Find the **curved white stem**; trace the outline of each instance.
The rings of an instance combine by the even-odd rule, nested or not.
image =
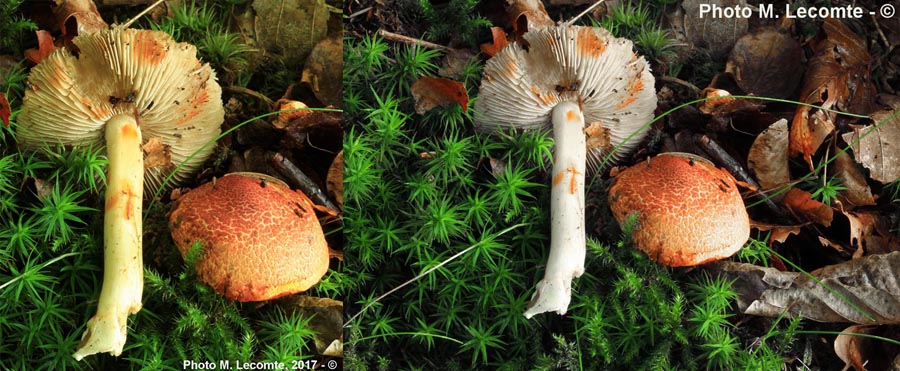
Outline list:
[[[552,114],[554,145],[554,159],[551,195],[551,242],[549,255],[543,279],[536,286],[536,291],[524,315],[528,318],[540,313],[554,311],[561,315],[566,313],[571,297],[571,288],[572,280],[583,275],[586,249],[584,218],[584,187],[586,156],[586,141],[584,131],[584,119],[580,106],[574,102],[563,102],[555,107]]]
[[[109,162],[104,223],[104,275],[101,293],[96,314],[88,321],[86,330],[73,357],[78,360],[93,354],[107,352],[115,356],[120,355],[126,342],[128,315],[140,311],[143,285],[142,246],[143,155],[141,148],[141,134],[134,117],[119,114],[106,123],[106,143]]]

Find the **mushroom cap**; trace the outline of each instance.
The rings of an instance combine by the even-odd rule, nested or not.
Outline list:
[[[321,279],[329,268],[329,251],[324,234],[314,212],[312,202],[304,195],[266,177],[243,174],[230,174],[192,190],[178,199],[169,219],[172,237],[180,252],[185,255],[195,241],[202,241],[204,252],[196,265],[198,277],[226,298],[243,302],[267,300],[307,290]]]
[[[616,219],[621,226],[633,213],[638,215],[632,234],[633,244],[660,264],[671,266],[691,266],[728,257],[739,251],[749,237],[750,229],[749,218],[734,178],[726,171],[720,169],[705,161],[677,154],[664,153],[624,170],[616,176],[609,190],[609,205]]]
[[[33,68],[29,76],[30,87],[24,98],[16,138],[23,148],[39,148],[45,145],[98,146],[104,144],[104,124],[115,115],[123,114],[136,115],[144,143],[161,140],[169,160],[145,169],[145,183],[150,195],[160,188],[165,178],[174,172],[172,181],[179,182],[198,169],[213,151],[214,146],[208,146],[189,159],[192,154],[219,134],[224,115],[221,99],[221,90],[209,65],[201,63],[196,56],[196,48],[190,44],[174,42],[168,34],[158,31],[130,29],[116,27],[72,39],[79,51],[77,56],[65,48],[58,49]]]
[[[494,130],[502,128],[551,130],[551,110],[562,101],[579,101],[584,113],[587,138],[587,164],[590,171],[598,171],[602,161],[617,145],[622,145],[611,157],[612,161],[619,160],[636,147],[646,134],[646,128],[640,127],[652,119],[657,101],[654,86],[655,81],[646,60],[632,51],[632,41],[622,38],[616,38],[603,28],[559,25],[531,30],[524,34],[527,46],[514,43],[503,49],[486,63],[478,100],[474,104],[476,125],[483,130]]]

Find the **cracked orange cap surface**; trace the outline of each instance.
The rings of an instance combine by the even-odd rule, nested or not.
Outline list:
[[[609,203],[615,218],[621,226],[632,215],[636,215],[636,223],[633,228],[632,237],[634,245],[660,264],[671,266],[691,266],[726,258],[739,251],[750,236],[749,217],[734,178],[728,172],[718,168],[701,159],[673,154],[664,153],[626,169],[617,175],[609,189]]]
[[[197,263],[198,277],[226,298],[243,302],[268,300],[307,290],[318,282],[329,268],[329,250],[322,229],[314,212],[312,202],[302,193],[291,190],[265,175],[230,174],[192,190],[178,199],[169,219],[172,238],[184,256],[196,240],[203,244],[203,254]]]

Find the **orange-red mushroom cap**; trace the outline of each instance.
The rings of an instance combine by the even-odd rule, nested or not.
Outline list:
[[[329,250],[321,227],[314,212],[312,203],[306,196],[264,176],[243,174],[230,174],[192,190],[178,199],[169,219],[173,239],[183,256],[197,240],[203,244],[203,254],[196,264],[199,278],[227,298],[243,302],[268,300],[295,293],[305,291],[318,282],[327,271],[329,263]]]
[[[729,173],[697,157],[664,153],[626,169],[617,175],[609,191],[610,207],[620,226],[634,214],[637,218],[631,235],[634,245],[660,264],[671,266],[691,266],[726,258],[739,251],[750,236],[749,218],[735,180]]]

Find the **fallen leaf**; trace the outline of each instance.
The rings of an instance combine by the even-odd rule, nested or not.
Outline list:
[[[822,203],[816,200],[812,199],[812,195],[808,192],[797,188],[791,188],[784,196],[781,202],[794,214],[805,218],[815,223],[822,225],[826,227],[830,226],[833,219],[833,209],[829,206]]]
[[[516,42],[524,42],[522,35],[526,32],[531,29],[541,28],[555,25],[540,0],[508,0],[507,14],[512,26]]]
[[[700,10],[701,0],[686,0],[681,4],[684,11],[684,21],[685,35],[695,47],[707,49],[714,59],[726,56],[731,49],[742,36],[747,33],[749,22],[747,18],[739,17],[713,17],[708,14],[701,17]],[[746,0],[705,0],[701,3],[723,8],[739,6],[748,7]]]
[[[336,34],[319,42],[313,49],[306,62],[300,81],[308,86],[323,104],[341,108],[343,104],[342,61],[342,39]]]
[[[799,316],[821,322],[846,322],[862,324],[900,324],[900,269],[900,251],[887,254],[872,255],[817,269],[807,274],[796,272],[782,272],[775,269],[756,266],[751,264],[720,261],[708,264],[703,267],[714,275],[735,280],[732,289],[739,294],[736,302],[738,309],[744,314],[777,318],[785,314],[788,318]]]
[[[788,144],[788,128],[786,119],[781,119],[772,124],[757,136],[750,148],[747,158],[748,168],[754,172],[759,183],[765,193],[773,192],[790,183]],[[783,194],[778,194],[772,197],[773,201],[777,202],[784,198]]]
[[[823,247],[830,247],[838,253],[844,256],[851,255],[851,252],[846,249],[842,244],[835,242],[825,237],[821,236],[817,236],[817,238]]]
[[[467,111],[469,98],[464,85],[460,82],[443,78],[438,78],[423,76],[411,86],[411,91],[415,100],[416,112],[420,115],[436,107],[446,106],[455,103],[459,104],[465,113],[466,109]]]
[[[883,184],[889,183],[900,178],[900,114],[888,120],[893,115],[900,111],[900,98],[893,96],[881,96],[883,100],[890,106],[890,110],[881,110],[870,115],[875,124],[863,127],[854,127],[853,131],[842,135],[843,140],[850,145],[856,161],[869,170],[869,177]]]
[[[822,23],[822,28],[817,38],[810,43],[814,54],[808,63],[808,67],[801,90],[800,101],[810,104],[818,105],[826,109],[836,108],[844,111],[868,115],[874,108],[875,87],[871,81],[871,57],[865,47],[865,41],[855,34],[840,21],[833,18],[828,18]],[[799,106],[794,116],[791,129],[791,156],[802,154],[809,165],[813,169],[811,156],[822,142],[817,142],[815,132],[830,131],[827,125],[833,126],[834,114],[806,106]]]
[[[506,32],[500,27],[491,27],[492,37],[493,42],[489,43],[484,43],[480,45],[480,49],[487,57],[492,57],[509,44],[506,37]]]
[[[834,349],[836,354],[845,364],[845,370],[851,366],[857,371],[872,370],[898,370],[900,365],[900,346],[889,342],[860,335],[869,335],[896,340],[900,340],[900,331],[896,327],[863,325],[851,325],[844,330],[835,338]]]
[[[467,78],[466,73],[466,69],[470,66],[469,62],[476,58],[477,58],[475,52],[469,48],[463,49],[451,48],[446,51],[440,67],[437,73],[439,76],[453,80],[461,80]],[[480,64],[480,58],[476,61]]]
[[[700,103],[699,110],[705,114],[714,115],[726,115],[743,111],[757,111],[764,106],[758,100],[748,99],[737,99],[732,96],[730,92],[712,87],[707,87],[701,92],[701,96],[705,98],[711,98]]]
[[[281,56],[285,66],[301,66],[316,44],[328,35],[328,22],[333,9],[322,0],[287,0],[279,1],[257,0],[251,5],[256,14],[253,23],[258,45],[268,52]]]
[[[842,211],[841,214],[846,217],[849,223],[849,237],[848,241],[849,245],[855,247],[857,251],[852,255],[855,258],[865,255],[882,254],[900,250],[900,244],[897,237],[891,231],[890,223],[882,214],[870,211]]]
[[[156,167],[167,167],[172,166],[170,147],[164,144],[161,137],[155,137],[149,139],[146,143],[141,146],[144,152],[144,168],[146,169]]]
[[[789,236],[799,234],[803,225],[786,225],[788,226],[763,223],[754,221],[751,220],[751,228],[757,229],[759,231],[771,231],[768,242],[770,246],[774,242],[784,243]]]
[[[35,31],[38,42],[38,48],[36,49],[32,48],[25,51],[24,55],[27,60],[35,65],[39,63],[56,49],[54,45],[54,40],[50,33],[44,30]]]
[[[335,157],[327,172],[326,181],[326,187],[328,191],[337,202],[339,207],[343,207],[343,151],[340,151]]]
[[[870,205],[875,205],[875,199],[868,184],[865,176],[847,152],[842,152],[837,154],[836,159],[830,165],[832,172],[834,178],[840,179],[840,185],[846,189],[839,191],[838,199],[846,206],[852,207]]]
[[[77,47],[72,43],[72,39],[79,35],[88,34],[107,29],[109,26],[102,18],[92,0],[54,0],[57,6],[52,9],[64,37],[64,44],[71,50],[77,50]]]
[[[11,112],[11,108],[6,96],[6,93],[0,91],[0,120],[2,120],[5,127],[9,127],[10,123]]]
[[[802,75],[802,50],[800,44],[790,35],[778,32],[770,28],[763,28],[751,34],[745,35],[739,39],[732,50],[726,66],[726,73],[730,74],[739,87],[747,93],[755,95],[779,98],[787,98],[793,96]]]

